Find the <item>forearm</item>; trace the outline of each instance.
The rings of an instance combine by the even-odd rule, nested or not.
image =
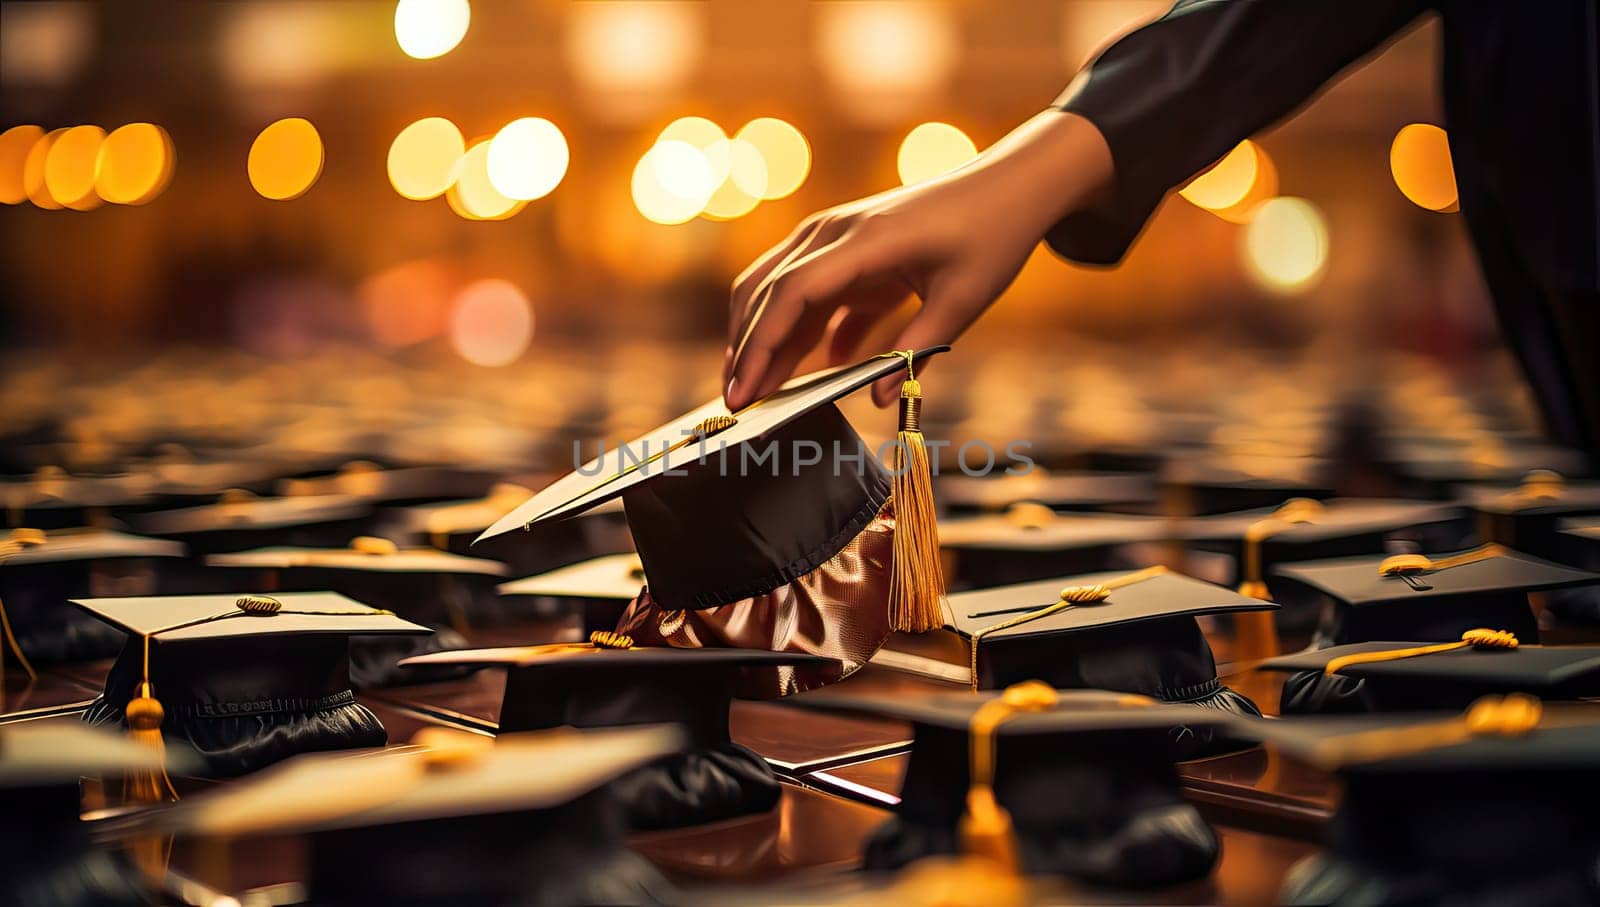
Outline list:
[[[1113,161],[1107,142],[1093,123],[1077,114],[1051,109],[1029,119],[987,149],[961,176],[978,180],[994,203],[1016,214],[1016,226],[1037,241],[1056,223],[1073,211],[1091,210],[1109,200],[1113,183]]]

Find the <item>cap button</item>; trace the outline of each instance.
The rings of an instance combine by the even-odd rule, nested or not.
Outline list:
[[[380,556],[394,555],[398,550],[398,546],[391,540],[384,538],[372,536],[357,536],[350,541],[350,548],[354,551],[367,555]]]
[[[41,529],[26,527],[18,527],[10,531],[10,540],[18,546],[26,548],[44,545],[47,540],[46,533]]]

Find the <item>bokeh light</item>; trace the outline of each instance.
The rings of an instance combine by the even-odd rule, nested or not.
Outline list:
[[[59,137],[66,132],[67,128],[58,128],[43,135],[33,145],[24,161],[23,176],[24,192],[30,201],[39,208],[49,210],[61,209],[62,205],[52,197],[46,184],[46,164],[50,150]]]
[[[157,125],[148,123],[132,123],[117,128],[108,135],[100,147],[95,179],[95,190],[105,202],[126,205],[142,205],[156,198],[170,182],[175,168],[175,153],[173,144],[166,130]]]
[[[765,160],[755,146],[742,139],[724,140],[714,144],[706,154],[714,169],[722,171],[723,177],[718,187],[708,200],[703,215],[712,220],[732,220],[749,213],[758,205],[768,186],[768,177]]]
[[[1305,199],[1293,197],[1278,197],[1259,204],[1244,233],[1245,262],[1250,273],[1263,287],[1280,292],[1290,292],[1308,289],[1321,277],[1327,263],[1329,240],[1325,219],[1317,207]]]
[[[395,11],[394,27],[397,43],[407,55],[417,59],[432,59],[442,56],[456,47],[464,37],[470,25],[471,12],[468,0],[398,0]]]
[[[104,130],[97,126],[85,125],[69,128],[59,136],[49,150],[45,164],[45,184],[48,194],[60,205],[77,210],[90,210],[101,203],[95,192],[95,171],[100,149],[106,137]]]
[[[933,179],[959,168],[977,157],[978,150],[971,138],[955,126],[940,122],[926,122],[914,127],[900,144],[897,160],[897,168],[902,184],[908,185]]]
[[[803,134],[794,126],[782,119],[763,117],[752,120],[739,130],[735,138],[750,144],[758,151],[765,164],[767,186],[759,196],[768,201],[783,198],[798,190],[805,181],[811,169],[811,150]]]
[[[565,137],[559,128],[549,120],[535,117],[526,117],[514,120],[501,129],[490,142],[486,162],[488,178],[496,191],[508,198],[525,201],[541,198],[553,191],[563,179],[569,166],[570,152]]]
[[[452,295],[460,282],[455,270],[443,261],[423,259],[397,265],[374,274],[360,285],[358,293],[364,315],[373,337],[382,345],[392,348],[411,346],[442,334],[447,325]]]
[[[0,203],[15,205],[27,201],[27,191],[23,180],[24,169],[30,152],[34,146],[45,134],[43,129],[36,125],[17,125],[0,133]]]
[[[390,146],[387,159],[387,172],[391,185],[400,196],[414,200],[432,199],[446,192],[453,182],[456,168],[465,150],[465,142],[460,131],[451,120],[441,117],[427,117],[411,123],[398,134]]]
[[[504,220],[519,212],[526,203],[506,196],[498,191],[489,178],[488,168],[489,138],[482,138],[472,142],[457,164],[453,183],[446,194],[447,202],[458,215],[469,220]]]
[[[859,120],[879,122],[898,117],[911,108],[929,101],[947,81],[957,62],[961,42],[949,9],[944,4],[917,0],[860,0],[856,2],[816,4],[818,23],[818,49],[822,69],[844,110]]]
[[[1231,222],[1248,223],[1258,204],[1276,195],[1278,188],[1276,169],[1270,157],[1261,146],[1250,140],[1243,140],[1214,165],[1191,180],[1179,193],[1186,200]]]
[[[324,161],[323,143],[315,127],[306,118],[293,117],[278,120],[264,128],[253,143],[248,156],[247,167],[250,182],[259,194],[270,200],[291,200],[302,195],[312,187],[321,174]]]
[[[669,225],[687,222],[701,213],[718,187],[713,167],[703,152],[686,142],[674,140],[657,143],[643,155],[634,170],[631,185],[635,206],[646,218],[656,223]]]
[[[568,5],[569,24],[565,44],[567,60],[580,87],[599,97],[597,111],[602,116],[633,117],[647,111],[651,104],[681,87],[689,78],[702,55],[705,41],[704,8],[698,3],[663,0],[596,0]]]
[[[464,287],[455,299],[450,321],[450,338],[453,349],[464,359],[479,366],[503,366],[515,361],[528,347],[533,337],[534,317],[531,305],[520,289],[508,281],[499,279],[483,279]]]
[[[1396,134],[1390,149],[1391,170],[1396,185],[1406,198],[1422,208],[1443,213],[1459,211],[1458,193],[1446,130],[1432,124],[1414,123],[1404,127]]]

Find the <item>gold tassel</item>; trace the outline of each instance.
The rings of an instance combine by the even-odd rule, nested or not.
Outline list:
[[[975,785],[969,789],[966,801],[966,811],[961,818],[959,829],[962,852],[967,855],[987,858],[1008,872],[1015,873],[1021,871],[1021,860],[1010,814],[996,801],[992,787],[986,785]]]
[[[890,627],[900,632],[923,633],[945,626],[943,600],[945,591],[929,460],[920,427],[921,387],[912,370],[913,350],[896,353],[906,359],[907,379],[902,385],[892,493],[895,507],[896,530],[894,534],[889,613]]]
[[[137,694],[126,706],[124,712],[130,738],[137,743],[151,748],[162,757],[156,768],[131,772],[124,780],[124,799],[126,803],[149,804],[179,799],[165,768],[165,749],[162,731],[165,715],[163,706],[154,696],[149,677],[150,636],[146,635],[144,641],[143,675]]]
[[[1017,874],[1024,869],[1010,813],[998,803],[993,790],[997,757],[997,732],[1000,725],[1016,713],[1049,711],[1059,703],[1059,694],[1042,681],[1030,680],[1008,687],[998,696],[979,706],[969,723],[969,787],[965,811],[959,823],[959,835],[963,854],[991,859],[1004,873]]]

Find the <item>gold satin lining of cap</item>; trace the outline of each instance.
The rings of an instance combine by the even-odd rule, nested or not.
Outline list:
[[[1593,706],[1546,705],[1536,697],[1518,692],[1503,696],[1492,695],[1479,698],[1460,716],[1444,721],[1404,727],[1379,729],[1326,739],[1314,746],[1309,756],[1313,762],[1326,769],[1388,760],[1456,745],[1477,737],[1525,737],[1541,729],[1590,725],[1596,720]]]
[[[1391,661],[1472,647],[1481,650],[1514,650],[1520,646],[1516,636],[1508,631],[1477,628],[1465,631],[1459,641],[1432,645],[1391,650],[1348,654],[1331,659],[1322,670],[1325,675],[1333,675],[1345,668],[1353,665]]]
[[[1436,559],[1420,554],[1398,554],[1384,559],[1379,566],[1380,574],[1386,576],[1406,576],[1435,572],[1503,556],[1507,549],[1502,545],[1491,543],[1456,555]]]
[[[1059,601],[981,629],[971,634],[971,653],[970,657],[971,687],[973,691],[979,690],[978,667],[978,653],[981,640],[991,634],[1037,620],[1077,606],[1102,604],[1108,601],[1113,590],[1131,585],[1165,574],[1168,570],[1162,564],[1113,578],[1091,586],[1067,586],[1059,592]]]

